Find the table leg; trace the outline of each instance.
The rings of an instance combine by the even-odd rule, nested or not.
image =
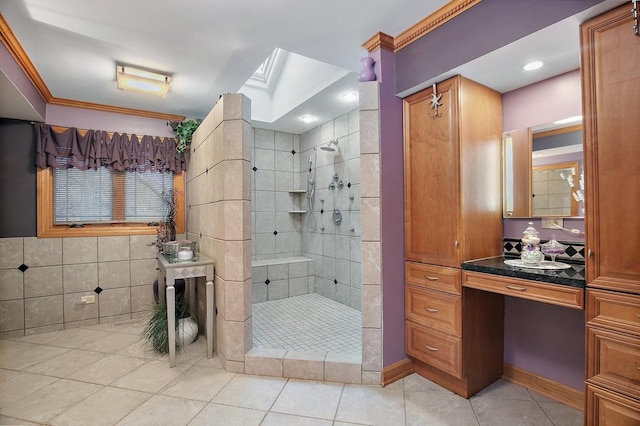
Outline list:
[[[165,276],[164,271],[160,268],[159,267],[158,274],[158,300],[161,304],[164,301],[165,297],[165,293],[164,289],[165,285]]]
[[[206,329],[207,351],[207,358],[213,358],[213,349],[214,327],[214,286],[212,281],[206,281]]]
[[[176,367],[176,333],[175,302],[176,304],[174,281],[172,280],[167,282],[167,286],[166,291],[168,324],[169,356],[170,367]]]

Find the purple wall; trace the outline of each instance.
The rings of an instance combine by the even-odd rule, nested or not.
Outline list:
[[[43,121],[46,113],[46,104],[44,99],[43,99],[19,66],[15,61],[4,45],[0,43],[0,69],[11,81],[30,104]]]
[[[166,120],[157,119],[93,110],[61,106],[48,104],[46,111],[46,123],[52,125],[85,129],[101,130],[140,135],[147,135],[165,137],[174,137],[170,127],[166,124]]]
[[[396,93],[411,93],[423,88],[423,83],[445,72],[513,42],[538,30],[564,19],[603,1],[604,0],[537,0],[533,1],[483,0],[467,10],[396,53]]]
[[[404,347],[404,179],[403,175],[402,100],[394,95],[395,70],[393,53],[380,49],[372,53],[376,64],[375,72],[380,83],[380,151],[381,211],[381,228],[383,303],[382,331],[383,335],[383,368],[406,358]]]
[[[569,309],[546,304],[507,297],[505,301],[505,339],[504,362],[577,389],[583,390],[585,360],[584,355],[584,311]],[[580,72],[576,70],[508,93],[503,94],[503,130],[514,130],[582,114],[581,99]],[[578,235],[563,231],[542,229],[540,219],[523,219],[503,219],[504,238],[520,238],[529,221],[532,221],[543,239],[549,239],[553,233],[561,241],[584,241],[584,233]],[[584,230],[584,219],[564,219],[564,228]]]

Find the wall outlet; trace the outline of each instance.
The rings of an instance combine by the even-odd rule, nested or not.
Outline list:
[[[563,228],[563,218],[543,218],[542,221],[542,226],[540,226],[544,229],[558,229]]]
[[[96,300],[95,295],[91,295],[87,296],[83,296],[81,299],[81,302],[85,304],[94,304]]]

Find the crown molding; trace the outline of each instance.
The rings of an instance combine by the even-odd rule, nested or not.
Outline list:
[[[129,115],[139,116],[156,119],[160,119],[170,121],[181,121],[186,117],[184,116],[176,115],[150,111],[114,106],[67,99],[53,97],[48,103],[54,105],[92,110]]]
[[[380,48],[391,51],[391,52],[395,51],[394,37],[381,32],[379,32],[368,40],[361,46],[365,48],[370,52],[374,51]]]
[[[1,13],[0,16],[0,40],[43,99],[48,104],[100,111],[122,114],[139,116],[170,121],[180,121],[184,119],[184,116],[120,107],[60,98],[54,97],[51,93],[7,23]]]
[[[21,45],[10,28],[1,13],[0,16],[0,40],[35,88],[46,103],[51,100],[52,96],[49,90],[33,64],[24,51]]]
[[[451,0],[450,2],[395,37],[390,36],[383,33],[378,33],[365,42],[362,46],[371,52],[379,48],[381,48],[395,52],[400,50],[436,28],[444,24],[480,2],[482,0]]]
[[[452,19],[480,2],[482,0],[453,0],[448,3],[433,13],[395,37],[395,50],[397,51],[407,46],[421,37]]]

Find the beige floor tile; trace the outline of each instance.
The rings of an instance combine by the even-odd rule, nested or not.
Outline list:
[[[393,426],[405,424],[405,413],[403,392],[398,390],[390,390],[371,386],[355,385],[345,385],[336,416],[335,420],[349,422],[380,425],[386,425]]]
[[[90,351],[95,351],[107,353],[115,353],[141,340],[139,336],[131,334],[121,333],[113,333],[81,347],[82,349]]]
[[[41,389],[25,397],[14,403],[8,405],[1,410],[4,415],[35,422],[46,423],[50,420],[59,415],[74,405],[87,398],[102,388],[101,386],[93,384],[61,379],[52,384]]]
[[[26,421],[13,418],[2,415],[0,415],[0,425],[8,425],[12,426],[21,425],[32,425],[36,426],[39,424],[35,423]]]
[[[584,413],[581,411],[557,402],[539,402],[538,403],[547,415],[555,425],[570,426],[582,426],[584,423]]]
[[[194,419],[188,426],[259,426],[265,416],[266,412],[262,411],[216,404],[208,404]]]
[[[530,401],[515,399],[503,399],[483,397],[472,397],[471,403],[481,426],[511,426],[515,425],[524,426],[551,426],[553,425],[545,413],[535,401],[531,400]]]
[[[57,378],[15,371],[0,369],[0,408],[14,402],[55,382]]]
[[[406,426],[419,426],[423,425],[442,426],[452,425],[461,426],[478,426],[478,422],[470,402],[466,399],[454,394],[449,393],[412,391],[406,391],[405,395]]]
[[[218,357],[214,354],[215,355],[211,358],[206,358],[206,357],[196,363],[195,365],[201,367],[213,368],[217,368],[222,369],[222,366]]]
[[[160,354],[154,350],[151,346],[146,344],[142,339],[137,339],[139,340],[117,351],[116,354],[126,356],[136,357],[150,359],[156,359],[160,357]]]
[[[452,392],[429,380],[415,373],[414,373],[402,379],[404,391],[425,391],[441,392],[445,393],[452,394]]]
[[[177,355],[176,360],[177,364],[188,364],[192,365],[197,363],[206,357],[206,340],[201,335],[196,341],[189,345],[177,349]],[[162,360],[168,364],[169,363],[168,354],[159,355],[158,359]]]
[[[282,390],[287,381],[286,379],[255,376],[237,375],[220,391],[212,401],[214,403],[261,410],[268,410],[272,405]]]
[[[166,395],[209,402],[217,395],[219,391],[237,375],[221,369],[215,369],[203,367],[193,366],[174,380],[159,393]]]
[[[159,391],[191,367],[191,365],[185,364],[179,364],[172,369],[167,362],[157,360],[153,360],[147,362],[136,369],[126,374],[113,382],[111,386],[146,392],[155,393]]]
[[[72,329],[63,330],[47,333],[35,334],[18,339],[18,341],[36,343],[68,348],[80,348],[104,337],[111,333],[105,331],[82,328],[74,328]]]
[[[21,370],[25,368],[58,356],[69,351],[69,349],[14,341],[0,340],[0,368],[4,368],[14,370]]]
[[[475,397],[483,397],[507,399],[515,399],[520,400],[533,401],[534,399],[528,390],[513,383],[502,379],[500,379],[476,394]]]
[[[89,423],[93,426],[107,426],[115,424],[151,397],[154,396],[152,394],[110,387],[105,387],[78,404],[51,420],[51,425],[70,426],[85,426]]]
[[[334,419],[343,388],[342,384],[329,383],[297,380],[292,379],[287,383],[277,399],[271,410],[275,412],[330,420]]]
[[[155,395],[116,424],[119,426],[139,426],[143,425],[164,426],[177,426],[186,425],[205,407],[206,403],[198,401],[191,400],[160,395]]]
[[[111,383],[145,363],[146,361],[140,358],[128,357],[112,354],[104,357],[95,363],[89,365],[84,368],[77,371],[68,377],[70,379],[105,385],[111,384]]]
[[[260,426],[330,426],[334,423],[330,420],[326,420],[314,418],[297,416],[278,413],[269,412]]]
[[[57,377],[64,378],[69,376],[81,369],[97,362],[106,355],[100,353],[74,349],[50,359],[28,367],[24,368],[23,371],[47,375]]]

